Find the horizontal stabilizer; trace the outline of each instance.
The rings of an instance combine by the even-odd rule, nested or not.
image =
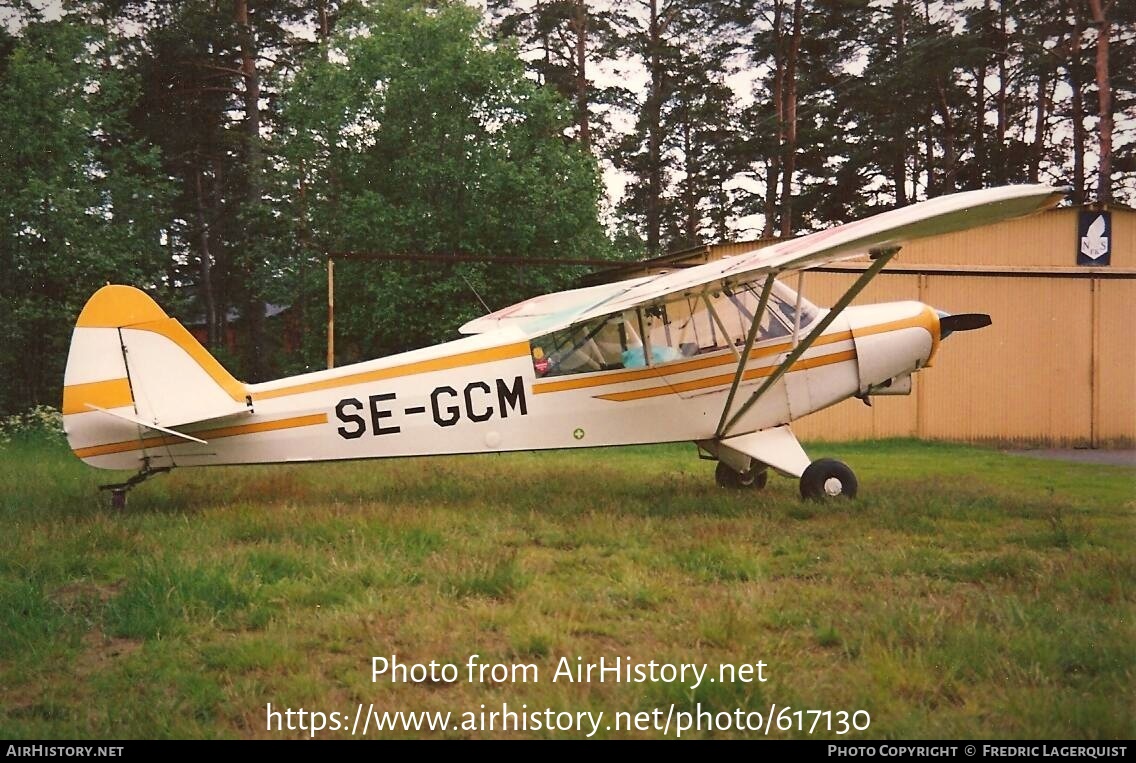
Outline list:
[[[160,426],[154,423],[147,422],[139,417],[123,413],[108,410],[87,402],[86,407],[113,417],[131,422],[147,428],[200,444],[208,444],[206,441],[172,429]]]

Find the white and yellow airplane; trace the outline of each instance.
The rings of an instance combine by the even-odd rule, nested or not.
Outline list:
[[[129,481],[107,486],[121,506],[129,489],[151,475],[179,466],[295,462],[694,441],[701,456],[718,461],[717,482],[728,487],[764,486],[769,469],[798,479],[804,497],[855,496],[856,477],[845,464],[829,459],[810,460],[789,428],[789,422],[850,397],[910,393],[912,373],[926,366],[947,334],[990,324],[988,315],[949,315],[914,300],[849,308],[849,304],[905,242],[1035,212],[1057,204],[1064,192],[1041,184],[990,189],[941,197],[726,259],[674,272],[540,296],[466,323],[462,339],[381,359],[257,384],[242,383],[229,374],[181,325],[138,288],[111,284],[94,293],[77,319],[67,363],[63,399],[64,428],[75,455],[94,467],[137,470]],[[831,309],[820,309],[776,279],[784,273],[865,255],[872,263]]]

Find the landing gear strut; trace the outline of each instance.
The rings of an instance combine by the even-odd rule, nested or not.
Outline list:
[[[835,500],[838,496],[851,499],[857,496],[858,483],[855,474],[847,465],[834,459],[824,458],[811,461],[788,426],[783,425],[725,439],[696,441],[701,459],[717,461],[715,476],[718,486],[731,489],[762,488],[766,485],[770,472],[774,471],[787,477],[799,476],[800,494],[807,500]],[[737,472],[735,465],[749,465],[746,472]]]
[[[116,509],[125,509],[127,502],[127,495],[130,490],[137,485],[156,475],[171,471],[172,467],[163,467],[151,468],[147,459],[141,470],[125,482],[100,485],[99,491],[111,491],[111,506]]]

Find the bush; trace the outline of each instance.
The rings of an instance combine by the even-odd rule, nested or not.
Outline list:
[[[34,438],[61,443],[65,441],[62,416],[59,410],[47,405],[37,405],[22,413],[0,418],[0,445],[11,443],[13,439]]]

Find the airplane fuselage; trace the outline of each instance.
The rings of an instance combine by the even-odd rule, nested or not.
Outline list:
[[[707,440],[714,438],[738,361],[737,346],[638,368],[614,369],[560,376],[540,376],[529,338],[512,327],[386,358],[245,387],[250,405],[245,411],[182,429],[205,444],[155,432],[93,412],[68,416],[68,437],[76,454],[95,467],[120,469],[288,462],[493,452]],[[927,363],[940,340],[936,311],[918,302],[899,302],[846,309],[796,362],[731,428],[736,435],[779,426],[853,396],[869,394],[891,380],[901,380]],[[753,345],[737,395],[739,404],[770,375],[795,345],[787,336]]]

